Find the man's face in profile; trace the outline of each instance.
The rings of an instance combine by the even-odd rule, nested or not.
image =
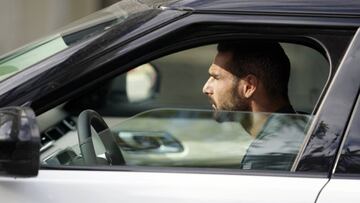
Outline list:
[[[243,81],[239,78],[232,74],[228,66],[232,58],[232,55],[229,51],[224,53],[218,53],[215,58],[213,63],[209,69],[209,73],[210,77],[204,85],[203,89],[203,93],[207,95],[209,98],[213,108],[216,111],[249,111],[249,105],[247,100],[241,93],[240,89],[243,85]]]

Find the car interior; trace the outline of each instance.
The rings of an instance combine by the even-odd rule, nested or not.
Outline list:
[[[100,84],[95,88],[88,90],[53,108],[37,116],[37,120],[41,134],[41,162],[44,167],[50,167],[86,165],[117,165],[144,166],[231,168],[238,168],[252,140],[236,121],[251,112],[233,112],[225,115],[227,122],[215,120],[210,103],[201,90],[208,77],[208,69],[216,53],[216,43],[183,50],[161,57],[143,64]],[[289,96],[298,118],[305,118],[301,124],[303,128],[291,131],[302,133],[301,139],[296,142],[297,152],[316,112],[330,73],[330,64],[324,53],[308,46],[297,43],[280,42],[290,60],[291,70],[289,85]],[[79,114],[87,109],[95,110],[109,127],[110,132],[103,133],[104,128],[99,127],[99,131],[94,123],[90,130],[91,136],[84,143],[89,141],[96,154],[95,161],[87,162],[83,160],[85,156],[79,146]],[[112,153],[120,153],[122,157],[118,158],[109,158]],[[108,141],[102,139],[110,134]],[[287,118],[295,115],[283,115]],[[103,145],[109,141],[108,147]],[[89,110],[88,115],[93,115]]]

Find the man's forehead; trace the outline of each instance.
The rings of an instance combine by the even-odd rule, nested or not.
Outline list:
[[[226,52],[218,52],[215,57],[214,63],[218,62],[219,63],[227,63],[231,61],[233,56],[233,53],[228,51]]]
[[[210,72],[215,71],[223,71],[221,70],[228,72],[229,68],[228,66],[231,64],[232,54],[231,52],[218,52],[217,55],[216,55],[212,65],[209,70]]]

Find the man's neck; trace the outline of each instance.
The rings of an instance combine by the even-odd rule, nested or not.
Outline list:
[[[270,115],[266,113],[262,113],[256,112],[258,113],[249,113],[241,122],[241,123],[244,128],[251,136],[251,137],[255,139],[262,129],[267,120],[269,116]]]
[[[284,108],[289,109],[293,109],[288,101],[289,100],[279,100],[276,102],[269,103],[264,102],[261,104],[256,103],[252,103],[251,108],[252,112],[247,115],[241,122],[247,132],[254,138],[260,133],[263,128],[263,127],[271,113],[277,112],[282,109]]]
[[[280,109],[284,108],[285,107],[291,106],[288,100],[282,99],[280,99],[275,102],[273,102],[268,100],[264,100],[260,103],[261,102],[253,102],[251,105],[251,111],[254,112],[268,112],[273,113],[271,112],[276,112]]]

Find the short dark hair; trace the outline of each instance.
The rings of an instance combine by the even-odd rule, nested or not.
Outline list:
[[[274,41],[260,40],[241,40],[239,41],[226,41],[218,43],[217,49],[219,53],[230,52],[232,53],[232,61],[228,65],[230,72],[239,78],[243,77],[249,74],[253,74],[262,81],[269,96],[273,98],[282,97],[288,99],[288,85],[290,74],[290,61],[279,43]]]

